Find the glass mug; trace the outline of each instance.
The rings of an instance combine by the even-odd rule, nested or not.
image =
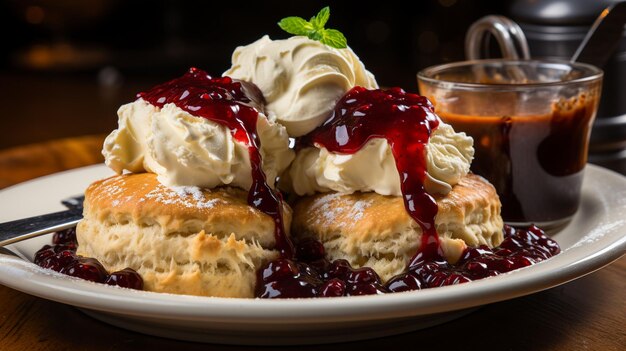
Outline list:
[[[473,173],[483,176],[495,186],[502,203],[502,216],[506,223],[523,227],[532,223],[547,229],[555,228],[566,223],[578,209],[591,129],[596,113],[601,91],[602,71],[594,66],[563,61],[546,61],[497,59],[459,62],[430,67],[418,73],[419,91],[433,102],[437,114],[457,131],[466,133],[474,138],[475,157],[471,167]]]

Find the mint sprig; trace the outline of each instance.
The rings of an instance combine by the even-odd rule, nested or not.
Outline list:
[[[320,10],[318,14],[314,16],[308,21],[300,17],[294,16],[283,18],[278,24],[281,29],[293,35],[306,36],[311,39],[319,41],[324,44],[336,48],[347,48],[347,40],[341,32],[335,29],[324,28],[330,16],[330,10],[328,5]]]

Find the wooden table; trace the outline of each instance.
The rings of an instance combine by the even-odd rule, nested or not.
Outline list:
[[[485,349],[508,350],[626,350],[626,256],[603,269],[573,282],[537,294],[485,306],[467,316],[442,325],[406,334],[366,341],[328,346],[292,347],[301,350],[330,350],[402,349],[402,345],[412,345],[406,350],[464,350]],[[0,350],[88,350],[92,351],[107,350],[225,350],[252,349],[245,347],[197,344],[153,337],[131,332],[96,321],[72,307],[37,298],[0,285]],[[96,163],[102,162],[100,152],[103,136],[89,136],[80,138],[67,139],[0,151],[0,188],[42,175]]]

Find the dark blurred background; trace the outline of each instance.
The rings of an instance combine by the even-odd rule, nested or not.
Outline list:
[[[362,1],[260,1],[245,3],[235,1],[113,0],[0,0],[0,150],[20,145],[73,136],[108,133],[116,127],[118,106],[134,100],[136,94],[158,83],[183,74],[191,66],[202,68],[217,76],[230,67],[231,54],[237,46],[249,44],[267,33],[273,40],[289,37],[275,24],[283,17],[295,15],[308,18],[328,4],[331,8],[329,27],[340,29],[346,36],[349,44],[382,86],[400,86],[410,91],[417,91],[416,73],[427,66],[464,59],[464,39],[466,31],[473,22],[487,14],[502,14],[517,21],[526,35],[533,57],[570,58],[601,11],[620,0],[509,0],[502,1],[430,0],[407,2],[380,1],[365,5]],[[626,29],[621,41],[606,66],[602,100],[591,138],[590,161],[626,173],[626,51]],[[491,40],[490,58],[499,56],[495,40]]]
[[[340,29],[348,39],[348,43],[383,86],[401,86],[408,90],[417,91],[416,71],[429,65],[464,59],[463,44],[465,32],[472,22],[487,14],[506,13],[507,6],[502,2],[459,0],[439,0],[417,1],[411,7],[402,2],[379,2],[375,5],[366,5],[361,1],[259,1],[246,4],[234,1],[212,1],[32,0],[6,0],[0,3],[0,118],[1,124],[0,149],[57,138],[108,132],[116,127],[117,118],[116,111],[119,105],[134,100],[135,94],[154,84],[181,74],[190,66],[196,66],[218,75],[230,67],[230,56],[236,46],[248,44],[266,34],[275,39],[289,37],[275,24],[283,17],[296,15],[308,18],[325,5],[331,5],[330,27]]]

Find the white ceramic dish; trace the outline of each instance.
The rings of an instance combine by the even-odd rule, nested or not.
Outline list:
[[[75,279],[42,269],[29,262],[37,249],[50,241],[49,235],[29,240],[8,247],[24,259],[0,254],[0,283],[29,294],[79,307],[91,316],[115,325],[149,334],[196,341],[241,344],[294,344],[321,343],[378,337],[427,327],[459,316],[475,307],[532,293],[565,283],[601,268],[621,256],[626,250],[626,178],[596,166],[588,166],[583,187],[581,208],[569,224],[553,236],[564,251],[554,258],[531,267],[500,276],[460,285],[419,291],[384,295],[325,299],[273,300],[214,298],[152,293],[116,288]],[[58,201],[63,198],[81,193],[91,181],[112,174],[103,166],[93,166],[44,177],[0,191],[0,222],[63,209]]]

